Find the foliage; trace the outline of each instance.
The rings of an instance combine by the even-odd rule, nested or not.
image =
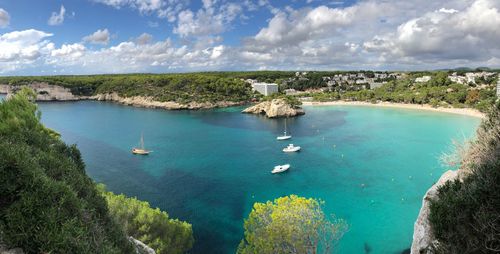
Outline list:
[[[35,104],[30,103],[29,98],[33,99],[34,93],[25,89],[8,100],[0,104],[0,237],[7,246],[20,247],[27,253],[132,253],[133,249],[121,228],[110,217],[104,198],[100,196],[92,180],[85,174],[84,165],[79,150],[74,146],[66,146],[54,133],[43,126],[39,121],[40,115]]]
[[[407,78],[396,80],[392,80],[377,88],[369,90],[361,89],[363,90],[351,90],[344,88],[338,91],[322,93],[316,93],[312,95],[313,99],[319,101],[347,100],[358,101],[386,101],[399,103],[420,104],[430,104],[433,106],[439,106],[441,105],[457,107],[473,107],[485,113],[494,103],[496,98],[496,85],[490,82],[485,88],[479,89],[480,88],[450,82],[445,71],[436,73],[423,73],[432,76],[431,82],[423,83],[413,83],[414,77],[421,75],[420,73],[413,73]]]
[[[263,203],[255,203],[249,217],[244,221],[245,237],[241,242],[237,252],[242,254],[251,253],[271,254],[276,253],[316,253],[320,252],[331,253],[335,243],[343,236],[347,229],[347,225],[344,221],[339,219],[330,221],[322,210],[321,203],[315,199],[311,198],[308,199],[294,195],[291,195]]]
[[[460,169],[466,175],[463,181],[457,180],[453,182],[448,182],[438,189],[438,196],[436,200],[431,200],[429,219],[436,238],[440,242],[434,247],[438,253],[499,253],[500,247],[500,196],[498,191],[500,187],[500,102],[489,112],[489,117],[485,119],[478,130],[476,141],[472,143],[468,151],[462,160],[462,165]]]
[[[0,84],[19,85],[26,85],[35,82],[45,82],[51,85],[59,85],[70,89],[73,94],[90,96],[100,93],[110,93],[115,92],[122,96],[128,97],[133,96],[150,96],[159,101],[175,101],[180,103],[201,102],[234,101],[234,102],[247,101],[251,98],[252,93],[249,85],[234,75],[230,76],[226,73],[188,73],[184,74],[132,74],[110,75],[65,76],[28,76],[0,77]]]
[[[106,199],[111,214],[118,224],[123,226],[127,235],[131,236],[141,241],[155,250],[157,254],[166,253],[186,253],[192,246],[194,242],[192,228],[190,224],[176,219],[170,219],[167,213],[156,209],[151,208],[148,202],[138,200],[135,198],[128,198],[122,194],[118,195],[106,191],[103,184],[98,186],[102,194]]]
[[[294,108],[299,106],[302,105],[302,102],[296,97],[288,95],[286,95],[278,93],[275,93],[264,97],[263,99],[267,101],[269,101],[275,99],[283,99],[288,104],[292,107],[294,107]]]

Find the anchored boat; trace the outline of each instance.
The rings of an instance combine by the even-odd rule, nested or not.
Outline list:
[[[282,136],[278,136],[277,139],[278,140],[286,140],[291,138],[292,137],[291,135],[287,135],[287,121],[285,118],[285,128],[284,132]]]
[[[281,165],[275,166],[273,170],[270,172],[274,174],[279,173],[286,171],[290,168],[290,164],[284,164],[286,165]]]
[[[300,151],[301,147],[299,146],[294,146],[293,144],[289,144],[288,146],[283,149],[283,152],[296,152]]]
[[[139,148],[135,147],[132,149],[132,153],[134,154],[141,155],[148,155],[151,151],[145,149],[144,146],[144,140],[143,135],[141,132],[141,136]]]

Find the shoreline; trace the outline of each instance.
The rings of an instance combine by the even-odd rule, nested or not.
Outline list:
[[[487,116],[485,114],[475,109],[469,108],[445,108],[441,107],[435,108],[430,105],[426,104],[407,104],[401,103],[383,102],[373,103],[361,101],[333,101],[329,102],[302,102],[302,106],[363,106],[382,107],[393,108],[410,109],[431,111],[435,112],[456,114],[474,117],[483,119]]]

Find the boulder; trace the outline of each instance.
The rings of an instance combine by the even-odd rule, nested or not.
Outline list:
[[[265,101],[253,106],[249,107],[242,111],[243,113],[260,114],[265,114],[269,118],[292,117],[305,114],[304,110],[299,107],[293,107],[289,104],[283,99],[274,99],[270,101]]]

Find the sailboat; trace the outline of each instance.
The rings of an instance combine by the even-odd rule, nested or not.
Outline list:
[[[287,119],[285,119],[285,128],[284,132],[282,136],[279,136],[275,139],[280,140],[286,140],[291,138],[292,137],[291,135],[287,135]]]
[[[144,147],[144,140],[143,135],[141,132],[140,147],[138,148],[134,147],[132,150],[133,155],[134,154],[143,155],[148,155],[151,151],[146,150]]]

